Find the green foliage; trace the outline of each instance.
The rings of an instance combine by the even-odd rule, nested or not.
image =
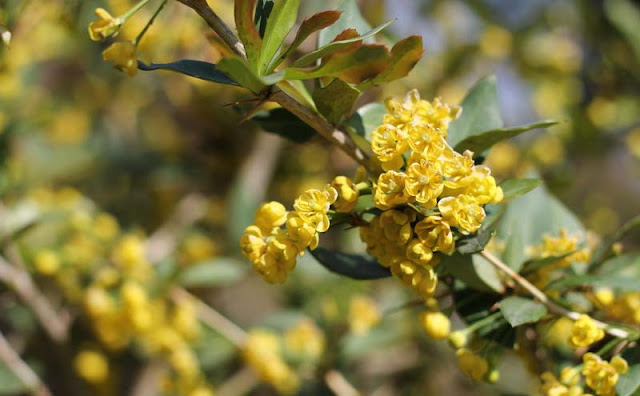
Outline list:
[[[601,263],[611,251],[614,244],[622,239],[630,233],[639,229],[640,229],[640,215],[629,220],[612,235],[606,238],[600,245],[594,254],[590,263],[589,267],[593,268]]]
[[[389,63],[383,71],[371,80],[363,85],[362,89],[370,85],[379,84],[392,81],[407,76],[422,57],[423,49],[422,36],[411,36],[397,42],[391,49],[390,59]]]
[[[28,393],[29,389],[26,385],[22,383],[4,363],[0,361],[0,395],[5,395],[9,396],[24,393]]]
[[[239,37],[244,45],[251,70],[255,73],[259,72],[258,68],[260,53],[262,46],[262,38],[254,23],[254,11],[256,4],[256,0],[235,0],[234,13],[235,22]],[[241,83],[245,88],[253,89],[247,86]]]
[[[242,262],[238,260],[230,258],[217,258],[210,260],[193,264],[181,271],[179,276],[178,283],[186,287],[212,287],[223,286],[235,283],[243,279],[247,271],[246,265]]]
[[[274,5],[274,0],[258,0],[258,3],[256,7],[254,18],[254,23],[259,32],[260,36],[263,37],[265,33],[268,19],[273,9]]]
[[[267,111],[262,111],[255,114],[252,120],[258,123],[263,130],[279,135],[287,139],[297,143],[303,143],[312,139],[317,134],[314,130],[291,113],[285,109],[281,108],[277,108]]]
[[[274,69],[270,66],[275,55],[282,46],[287,35],[294,25],[297,19],[298,12],[300,5],[300,0],[278,0],[275,4],[269,17],[264,35],[263,42],[259,57],[259,73],[262,75],[267,74]]]
[[[360,94],[358,90],[349,84],[339,79],[335,79],[327,86],[316,89],[313,93],[313,99],[319,112],[328,120],[333,123],[338,124],[344,117],[350,113],[353,106]]]
[[[504,200],[509,200],[525,194],[542,184],[542,180],[533,178],[526,178],[524,179],[513,179],[507,180],[503,182],[498,185],[502,188],[504,196]]]
[[[172,63],[158,64],[152,63],[148,65],[140,61],[138,63],[138,69],[145,71],[164,70],[172,71],[187,75],[196,78],[217,83],[232,85],[238,85],[238,83],[217,69],[216,65],[211,63],[195,60],[190,60],[184,59]]]
[[[361,14],[356,1],[352,0],[343,0],[337,5],[336,10],[342,12],[342,14],[338,21],[327,29],[323,29],[319,34],[318,39],[318,48],[326,45],[333,41],[335,37],[347,29],[355,29],[359,32],[365,32],[370,31],[371,27]],[[373,40],[372,35],[367,38],[363,38],[365,42],[369,39],[370,43]]]
[[[453,254],[455,255],[443,257],[439,266],[439,270],[446,274],[449,274],[461,281],[471,289],[483,292],[493,292],[502,293],[504,290],[500,276],[495,268],[485,259],[478,255],[471,255]]]
[[[456,147],[462,141],[481,132],[493,130],[501,128],[503,124],[500,114],[497,93],[497,84],[495,76],[489,76],[479,81],[468,93],[461,104],[462,110],[462,115],[449,126],[447,140],[452,147]]]
[[[627,373],[620,375],[618,382],[616,384],[615,389],[618,396],[636,396],[640,394],[640,364],[630,366]]]
[[[515,296],[511,296],[502,300],[499,305],[502,314],[512,327],[516,327],[528,323],[535,323],[548,313],[546,306],[538,302],[533,301],[529,299]]]
[[[470,254],[481,252],[491,239],[495,233],[494,229],[490,227],[483,227],[476,234],[468,236],[463,237],[456,241],[456,251],[461,254],[465,255]]]
[[[384,114],[386,113],[386,108],[383,103],[373,102],[360,107],[350,118],[346,123],[346,125],[354,129],[357,134],[370,142],[372,133],[378,126],[382,124]]]
[[[468,149],[478,155],[497,143],[519,135],[525,132],[536,129],[549,127],[557,124],[557,121],[549,120],[547,121],[541,121],[526,125],[517,127],[493,129],[470,135],[457,143],[455,146],[455,150],[459,152],[463,152]],[[466,109],[463,102],[463,116]],[[486,92],[488,95],[489,91]]]
[[[390,277],[391,273],[388,269],[381,266],[374,258],[364,255],[350,254],[334,251],[325,248],[320,247],[310,251],[314,258],[327,269],[340,275],[359,280],[369,280]]]
[[[614,290],[635,291],[640,291],[640,284],[637,280],[640,276],[640,252],[635,252],[614,257],[604,262],[602,266],[596,273],[590,274],[571,274],[560,279],[548,285],[548,289],[561,289],[587,285],[595,287],[601,287],[610,288]]]
[[[339,11],[330,10],[318,13],[304,20],[301,25],[291,45],[285,50],[283,49],[279,58],[281,60],[285,59],[295,51],[309,36],[318,31],[321,31],[335,23],[340,18],[341,12]]]

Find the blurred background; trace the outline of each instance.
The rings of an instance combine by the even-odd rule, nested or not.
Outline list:
[[[0,25],[12,33],[10,46],[0,45],[0,185],[4,223],[18,222],[29,214],[27,202],[62,202],[70,196],[79,196],[95,210],[111,214],[122,229],[148,236],[175,219],[176,208],[195,197],[204,210],[195,219],[172,229],[178,246],[174,259],[181,263],[212,263],[225,268],[223,275],[195,275],[186,285],[244,328],[264,325],[284,328],[303,315],[324,323],[347,319],[350,299],[359,294],[370,294],[382,311],[412,299],[390,281],[359,283],[332,276],[306,255],[289,281],[283,286],[269,286],[250,270],[250,264],[241,258],[238,241],[244,227],[252,222],[254,210],[262,200],[278,200],[290,207],[295,197],[307,188],[323,186],[338,174],[353,175],[355,163],[320,140],[299,146],[260,131],[252,121],[243,122],[243,106],[234,103],[250,98],[244,91],[166,72],[142,72],[130,79],[102,60],[101,52],[109,44],[90,41],[86,30],[96,7],[104,7],[117,16],[134,4],[126,0],[51,0],[47,1],[1,0]],[[425,56],[408,78],[366,93],[361,104],[418,89],[425,100],[439,95],[446,103],[458,104],[470,87],[483,76],[496,74],[503,117],[507,126],[554,118],[562,123],[547,130],[529,132],[514,140],[495,146],[487,161],[499,181],[537,168],[550,188],[592,231],[605,236],[640,211],[640,5],[629,0],[582,1],[572,0],[432,0],[360,0],[363,14],[373,27],[391,18],[399,19],[379,40],[383,42],[414,34],[424,36]],[[512,368],[496,386],[476,386],[458,374],[452,352],[444,345],[428,342],[417,326],[415,311],[386,315],[379,326],[363,337],[348,336],[326,348],[342,351],[336,361],[352,383],[366,394],[386,395],[405,394],[530,394],[537,384],[513,358],[507,355],[499,365]],[[160,63],[186,58],[214,62],[220,57],[203,22],[189,9],[171,0],[142,40],[138,50],[139,60]],[[24,355],[46,379],[53,376],[42,356],[40,333],[7,288],[0,288],[0,329],[22,343]],[[232,346],[215,334],[207,334],[197,351],[201,366],[213,387],[225,381],[239,364]],[[27,236],[18,244],[28,263],[43,246],[62,248],[66,242],[44,234]],[[154,10],[153,6],[143,9],[126,24],[118,39],[134,39]],[[349,232],[325,237],[346,250],[356,250],[357,235]],[[210,4],[226,21],[232,21],[233,3],[227,0],[211,0]],[[331,7],[331,2],[303,1],[303,16]],[[271,394],[267,387],[257,387],[252,394]],[[71,204],[68,221],[81,210]],[[91,336],[79,332],[81,342],[90,342]],[[54,294],[60,285],[43,285]]]

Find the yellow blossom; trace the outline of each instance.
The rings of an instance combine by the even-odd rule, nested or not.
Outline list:
[[[393,208],[395,206],[407,203],[409,199],[409,196],[405,188],[406,173],[398,172],[392,170],[384,173],[379,176],[375,189],[374,200],[376,207],[384,210]]]
[[[252,329],[248,334],[243,349],[243,356],[248,365],[255,371],[259,378],[275,387],[280,392],[284,394],[292,394],[296,392],[300,385],[300,381],[297,375],[283,360],[280,353],[280,341],[278,335],[268,330],[256,329]]]
[[[107,378],[109,374],[109,363],[103,354],[97,351],[85,350],[76,355],[74,359],[74,367],[79,376],[89,383],[96,384],[103,383]]]
[[[273,228],[283,225],[287,219],[287,210],[281,203],[274,201],[264,204],[255,212],[255,225],[260,228],[263,234],[267,235],[271,232]]]
[[[333,187],[329,187],[323,190],[311,189],[306,191],[294,201],[294,208],[299,216],[306,222],[314,225],[318,232],[324,232],[328,230],[330,223],[327,214],[331,205],[337,200],[337,192]]]
[[[313,250],[318,246],[319,240],[319,235],[314,226],[306,222],[295,212],[290,212],[289,217],[286,223],[287,232],[290,240],[297,248],[300,254],[303,254],[304,250],[308,247]]]
[[[440,251],[446,254],[451,254],[455,248],[453,237],[449,224],[445,222],[441,216],[435,215],[431,215],[418,222],[415,226],[415,232],[419,239],[427,246],[434,251]]]
[[[604,331],[597,326],[595,321],[588,315],[583,314],[574,322],[569,340],[571,345],[575,348],[588,346],[600,340],[604,337]]]
[[[482,357],[475,354],[469,350],[464,348],[458,350],[456,354],[458,358],[458,364],[461,371],[466,375],[470,377],[476,381],[481,381],[489,370],[489,366],[487,360]]]
[[[613,396],[616,394],[615,387],[620,375],[626,373],[628,369],[628,365],[626,361],[617,355],[609,362],[604,361],[597,355],[593,353],[586,353],[583,357],[583,363],[582,373],[585,378],[585,382],[588,387],[595,391],[596,395],[601,396]]]
[[[406,257],[413,262],[419,265],[427,265],[432,262],[433,256],[433,251],[426,245],[421,242],[418,238],[413,238],[409,243],[406,250]]]
[[[285,281],[289,272],[293,271],[296,265],[296,258],[298,250],[293,242],[289,238],[285,231],[279,230],[276,236],[271,239],[267,244],[266,251],[258,260],[253,263],[256,271],[262,275],[267,282],[272,283],[281,283]]]
[[[478,230],[482,224],[486,215],[483,208],[471,197],[466,195],[461,195],[456,197],[445,197],[438,202],[438,207],[445,222],[452,226],[458,227],[462,233],[472,233]]]
[[[388,124],[383,124],[373,131],[371,137],[371,148],[381,162],[384,170],[397,170],[404,164],[402,156],[409,148],[406,133],[392,125]]]
[[[337,212],[347,213],[353,210],[359,197],[359,193],[353,181],[351,181],[347,176],[337,176],[330,185],[338,192],[338,196],[334,204]]]
[[[405,245],[412,235],[411,222],[415,220],[416,216],[415,211],[406,211],[404,212],[396,210],[387,210],[382,213],[379,218],[384,235],[389,240],[395,242],[400,245]]]
[[[418,202],[430,208],[436,206],[436,200],[442,192],[444,187],[443,182],[443,176],[441,166],[439,162],[431,162],[423,159],[419,162],[414,163],[409,166],[407,170],[407,176],[405,182],[405,190]]]
[[[426,332],[431,338],[436,339],[446,339],[449,335],[451,325],[448,317],[441,312],[426,311],[421,315],[420,320]]]
[[[381,320],[381,316],[377,304],[371,299],[365,296],[355,296],[350,300],[350,305],[348,319],[350,331],[357,335],[362,335],[366,333]]]
[[[102,55],[104,60],[113,62],[116,68],[126,73],[130,77],[135,76],[138,70],[136,52],[136,45],[130,41],[119,41],[121,42],[116,42],[103,51]]]
[[[100,19],[90,23],[88,30],[91,39],[95,41],[103,40],[107,37],[117,34],[124,21],[120,18],[115,18],[108,13],[104,8],[97,8],[95,11],[95,15]]]
[[[307,360],[317,360],[323,354],[325,347],[325,338],[323,333],[311,320],[302,320],[294,326],[288,329],[284,335],[284,345],[287,351],[297,357]]]
[[[36,269],[40,274],[48,276],[55,274],[60,268],[60,260],[57,254],[50,250],[42,250],[35,256],[34,263]]]
[[[458,153],[447,145],[441,158],[443,175],[447,178],[450,178],[454,180],[459,180],[471,174],[474,165],[473,156],[473,152],[467,150],[462,154]],[[450,186],[451,182],[445,184]]]
[[[542,394],[545,396],[580,396],[585,395],[582,388],[576,384],[579,379],[578,373],[567,383],[561,375],[562,381],[558,380],[551,372],[546,372],[541,375],[542,384],[540,389]],[[563,374],[567,371],[563,370]]]

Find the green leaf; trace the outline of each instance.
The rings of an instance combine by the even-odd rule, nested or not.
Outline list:
[[[283,108],[276,108],[268,111],[262,111],[255,114],[252,120],[258,123],[262,129],[267,132],[274,133],[292,141],[298,143],[303,143],[312,139],[316,135],[316,131],[287,110]]]
[[[279,62],[285,59],[289,56],[312,34],[318,31],[326,28],[332,25],[340,18],[341,12],[330,10],[315,14],[309,18],[303,21],[291,45],[285,50],[281,51]]]
[[[494,234],[495,234],[495,230],[490,228],[481,228],[477,234],[463,237],[456,241],[456,251],[461,254],[466,255],[472,254],[476,253],[481,252],[491,239]]]
[[[605,14],[612,24],[614,26],[623,34],[635,53],[636,58],[640,60],[640,8],[638,8],[636,4],[628,0],[606,0],[604,3],[604,8]]]
[[[219,70],[217,68],[215,64],[202,61],[185,59],[170,63],[160,64],[156,64],[152,63],[148,65],[138,60],[138,69],[145,71],[164,70],[172,71],[184,74],[195,78],[218,83],[238,86],[238,83]]]
[[[263,90],[267,85],[265,81],[260,78],[257,74],[252,71],[249,65],[246,61],[239,57],[228,57],[222,59],[218,64],[218,69],[229,75],[243,87],[257,94]]]
[[[614,244],[622,239],[630,232],[636,229],[640,229],[640,215],[631,219],[610,236],[605,239],[600,245],[594,254],[589,266],[591,268],[596,266],[603,261],[606,257],[611,251]]]
[[[264,38],[264,35],[266,30],[267,22],[272,11],[274,6],[274,0],[259,0],[255,10],[254,23],[259,32],[260,37]]]
[[[366,140],[371,141],[371,134],[378,126],[382,125],[384,115],[386,114],[386,108],[384,104],[379,102],[373,102],[359,108],[347,122],[346,124],[354,129],[357,134],[365,138]]]
[[[504,196],[504,200],[509,200],[525,194],[542,184],[542,180],[534,178],[526,178],[524,179],[513,179],[507,180],[503,182],[498,185],[502,188]]]
[[[587,285],[595,287],[604,287],[624,291],[640,291],[640,252],[636,252],[617,256],[605,262],[596,274],[590,275],[577,275],[567,276],[553,282],[547,286],[547,289],[551,289],[568,288]]]
[[[334,41],[322,46],[315,50],[301,57],[292,64],[293,67],[302,67],[313,63],[322,58],[335,52],[346,48],[357,42],[366,40],[368,38],[372,37],[393,23],[396,20],[391,20],[371,30],[366,33],[356,37],[342,40]]]
[[[328,60],[323,64],[314,68],[291,68],[285,69],[285,78],[291,80],[300,80],[317,78],[322,77],[335,77],[351,83],[359,83],[376,76],[385,68],[389,60],[389,53],[386,47],[379,45],[363,45],[352,51],[335,55]]]
[[[230,258],[218,258],[194,264],[180,271],[179,282],[182,286],[189,287],[208,287],[223,286],[235,283],[242,279],[246,272],[247,266],[238,260]]]
[[[0,361],[0,395],[6,395],[10,396],[29,392],[29,387],[22,383],[5,364],[5,363]]]
[[[421,36],[411,36],[399,41],[392,47],[390,61],[386,69],[368,83],[363,84],[362,89],[371,85],[393,81],[399,79],[408,75],[421,58],[423,53],[423,44]]]
[[[339,34],[345,30],[351,28],[355,29],[359,32],[365,32],[371,29],[370,25],[363,17],[360,11],[356,0],[342,0],[335,9],[343,13],[342,14],[339,20],[329,28],[321,30],[318,37],[318,48],[330,43],[338,34]]]
[[[461,142],[465,139],[481,132],[501,128],[503,124],[500,114],[497,93],[497,85],[495,76],[489,76],[479,81],[471,90],[464,99],[461,105],[462,109],[462,114],[458,119],[451,123],[448,129],[448,136],[447,140],[452,147],[456,147]]]
[[[476,133],[466,137],[455,145],[455,150],[459,152],[464,152],[465,150],[469,150],[475,153],[475,155],[479,155],[499,142],[519,135],[530,130],[549,127],[558,124],[558,121],[546,120],[527,125],[509,128],[503,128],[487,130],[482,132]],[[463,105],[463,116],[465,110]]]
[[[463,282],[472,289],[484,292],[495,292],[502,293],[504,289],[499,275],[496,269],[485,259],[478,255],[467,255],[455,254],[451,256],[443,256],[440,265],[443,272],[451,275]]]
[[[453,296],[455,304],[455,310],[466,324],[470,325],[486,318],[494,313],[496,303],[500,301],[501,296],[491,293],[487,293],[465,288],[454,292]],[[500,315],[490,322],[475,331],[475,335],[511,349],[515,342],[515,331],[505,319]]]
[[[319,247],[311,251],[314,258],[327,269],[335,273],[357,280],[370,280],[390,277],[391,273],[389,269],[382,266],[372,257],[364,255],[342,253]]]
[[[618,381],[616,384],[615,388],[618,396],[635,396],[640,395],[640,364],[630,366],[627,372],[619,377]]]
[[[261,51],[259,58],[260,75],[265,74],[271,70],[269,66],[274,57],[283,44],[284,41],[289,32],[295,24],[300,6],[300,0],[277,0],[268,20]]]
[[[258,67],[259,57],[262,45],[262,39],[254,23],[254,11],[256,4],[256,0],[235,0],[234,9],[234,17],[237,31],[240,39],[244,45],[250,67],[254,74],[258,72]]]
[[[561,255],[545,257],[546,258],[528,260],[523,264],[521,274],[525,275],[547,266],[565,258],[575,253],[575,251],[571,251]]]
[[[502,300],[499,305],[500,309],[506,320],[510,323],[513,328],[527,323],[535,323],[547,314],[547,308],[542,304],[526,298],[512,296]]]
[[[349,84],[339,79],[335,79],[326,87],[316,89],[313,93],[313,99],[318,110],[332,123],[339,123],[345,115],[349,114],[355,102],[358,98],[360,94],[358,90]]]

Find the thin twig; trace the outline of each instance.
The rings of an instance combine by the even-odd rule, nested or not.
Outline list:
[[[226,338],[238,348],[242,348],[244,345],[248,334],[241,328],[211,307],[184,289],[180,288],[173,288],[171,291],[171,296],[174,300],[178,301],[186,299],[196,302],[198,318],[206,324]]]
[[[11,371],[24,385],[28,387],[32,394],[36,396],[52,396],[52,394],[48,388],[25,362],[21,358],[14,350],[1,332],[0,333],[0,358]]]
[[[565,316],[573,320],[577,320],[581,314],[570,310],[554,302],[543,292],[492,254],[484,249],[480,254],[488,261],[498,269],[507,275],[534,297],[547,306],[552,313]],[[597,326],[603,329],[610,335],[621,338],[629,338],[630,334],[625,330],[613,327],[606,323],[594,319]]]
[[[244,395],[248,393],[258,384],[259,380],[251,369],[247,367],[243,367],[230,378],[220,385],[216,387],[216,396],[233,396]]]
[[[325,378],[325,382],[330,389],[338,396],[356,396],[361,395],[347,380],[342,373],[336,370],[331,370],[326,373]]]
[[[131,389],[130,396],[156,396],[158,393],[157,389],[160,382],[167,369],[166,363],[160,360],[154,360],[146,365],[138,374]]]
[[[0,256],[0,280],[12,288],[18,296],[32,311],[43,328],[54,342],[58,343],[62,343],[66,341],[68,336],[69,321],[64,319],[66,314],[63,313],[59,314],[50,304],[48,300],[40,291],[36,286],[31,277],[25,270],[11,265],[4,257]]]

